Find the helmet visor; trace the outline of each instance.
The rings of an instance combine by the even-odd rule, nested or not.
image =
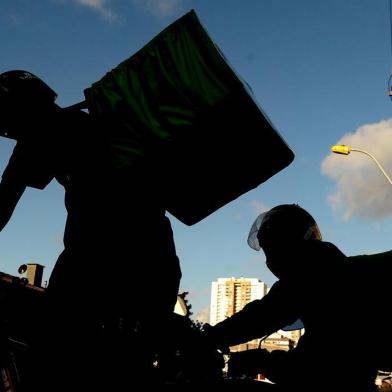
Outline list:
[[[249,246],[253,249],[259,251],[261,248],[257,236],[260,228],[270,212],[271,211],[268,211],[261,213],[256,219],[251,227],[248,237],[247,241]]]

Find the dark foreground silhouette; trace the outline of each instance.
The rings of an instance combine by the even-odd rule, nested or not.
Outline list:
[[[219,348],[266,336],[293,323],[299,318],[303,323],[306,332],[300,339],[297,347],[287,352],[277,350],[270,353],[264,350],[250,351],[233,355],[230,361],[232,375],[261,373],[286,390],[317,390],[376,391],[375,378],[379,369],[392,369],[392,342],[384,335],[388,324],[382,315],[391,302],[390,278],[392,270],[392,252],[366,256],[347,257],[333,244],[322,241],[320,232],[316,223],[309,213],[296,205],[280,205],[259,216],[251,230],[248,242],[253,249],[263,249],[268,267],[279,279],[262,299],[251,302],[241,311],[207,330],[212,345]]]
[[[0,120],[2,134],[18,141],[0,182],[0,230],[6,225],[27,186],[43,189],[54,177],[65,189],[65,203],[68,214],[64,237],[64,250],[57,261],[46,292],[42,296],[42,305],[34,310],[25,324],[21,319],[15,325],[16,330],[28,327],[26,359],[20,361],[24,376],[22,387],[28,391],[103,390],[126,391],[140,384],[181,385],[191,380],[195,383],[217,383],[229,389],[235,384],[223,381],[217,349],[269,334],[301,318],[307,330],[296,349],[286,353],[264,353],[260,364],[263,373],[285,389],[298,390],[317,384],[320,369],[328,369],[333,377],[324,380],[323,389],[330,390],[337,385],[359,391],[372,391],[377,370],[391,368],[389,339],[384,340],[385,321],[381,316],[390,303],[391,253],[348,258],[332,244],[321,241],[321,235],[312,217],[297,206],[281,206],[262,216],[259,227],[251,233],[267,256],[267,265],[279,280],[265,297],[248,305],[240,312],[202,334],[173,315],[181,274],[169,220],[165,215],[165,200],[158,197],[153,169],[150,165],[117,167],[111,164],[112,151],[103,125],[75,107],[62,109],[54,103],[55,93],[40,79],[26,71],[11,71],[0,75],[0,94],[2,113]],[[383,344],[361,344],[364,334],[381,340]],[[9,361],[12,351],[4,348],[2,361]],[[2,346],[7,347],[9,334],[5,331]],[[14,314],[26,304],[9,307]],[[1,329],[9,330],[9,319],[5,319]],[[348,384],[346,373],[355,374]]]
[[[26,71],[10,71],[0,75],[0,96],[2,112],[0,127],[2,134],[18,141],[0,182],[0,230],[6,225],[27,186],[43,189],[54,177],[65,189],[65,207],[68,213],[64,236],[64,250],[59,257],[52,273],[45,299],[45,311],[41,315],[44,321],[38,331],[37,347],[31,346],[32,351],[37,350],[37,363],[47,373],[43,379],[39,371],[33,373],[32,385],[42,390],[55,390],[66,385],[68,369],[71,363],[75,377],[96,379],[95,374],[100,371],[100,360],[117,348],[116,336],[108,332],[124,319],[133,329],[141,328],[148,339],[146,345],[160,333],[154,332],[170,318],[176,301],[181,274],[169,220],[165,215],[165,210],[150,181],[149,168],[141,170],[119,169],[111,165],[111,150],[103,127],[78,108],[62,109],[54,103],[56,95],[43,81]],[[135,356],[144,355],[148,348],[138,352],[138,338],[131,348]],[[84,362],[87,357],[97,362],[88,370]],[[119,367],[114,358],[106,367],[113,365],[111,371],[116,372]]]
[[[77,347],[72,357],[47,368],[47,363],[42,358],[45,354],[45,348],[41,346],[40,350],[32,349],[40,335],[39,331],[44,328],[42,315],[45,311],[46,294],[45,289],[27,284],[23,279],[0,273],[0,305],[2,310],[0,318],[0,372],[2,376],[0,383],[0,392],[16,392],[35,391],[31,384],[35,372],[39,372],[39,379],[42,387],[42,380],[53,377],[51,373],[57,365],[67,366],[53,391],[143,391],[154,387],[161,391],[198,391],[202,388],[226,391],[249,390],[271,390],[269,385],[264,386],[251,380],[239,380],[225,378],[222,370],[224,363],[222,354],[210,346],[199,326],[188,318],[174,314],[166,324],[158,326],[152,340],[150,332],[146,334],[142,327],[136,329],[123,318],[114,325],[105,324],[97,336],[85,335],[81,346]],[[51,344],[56,348],[62,345],[63,336],[52,336]],[[84,360],[84,372],[81,374],[77,363]],[[93,350],[86,356],[86,346]],[[166,332],[163,340],[161,330]],[[92,341],[97,345],[92,348]],[[91,356],[93,351],[97,356]]]
[[[173,309],[177,297],[181,271],[166,210],[187,224],[194,224],[237,197],[265,181],[292,162],[294,155],[252,98],[249,88],[233,71],[199,22],[194,12],[190,12],[167,28],[140,51],[85,90],[87,113],[83,104],[61,109],[55,102],[56,93],[43,81],[28,71],[11,71],[0,74],[0,135],[16,140],[16,145],[0,182],[0,231],[4,228],[27,187],[43,189],[55,178],[64,188],[67,219],[64,235],[64,250],[57,260],[44,296],[44,305],[32,318],[39,321],[29,333],[33,334],[29,344],[29,364],[25,384],[29,390],[51,391],[80,389],[85,390],[124,390],[141,378],[153,382],[155,377],[150,376],[151,357],[173,340]],[[256,165],[260,170],[247,170]]]

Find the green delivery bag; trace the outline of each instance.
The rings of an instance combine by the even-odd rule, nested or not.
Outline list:
[[[247,86],[232,69],[200,23],[195,12],[191,11],[166,28],[139,51],[109,72],[100,80],[84,91],[90,114],[110,124],[110,138],[114,153],[114,166],[120,170],[128,168],[138,170],[144,165],[153,169],[152,181],[160,181],[160,197],[171,214],[186,224],[191,225],[199,221],[229,202],[262,183],[291,163],[294,157],[293,153],[258,106]]]

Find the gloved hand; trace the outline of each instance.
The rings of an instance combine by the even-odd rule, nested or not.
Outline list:
[[[263,365],[267,364],[270,357],[270,353],[264,349],[253,349],[245,351],[237,352],[230,353],[230,358],[228,364],[228,376],[234,378],[246,376],[254,378],[258,374],[262,373]]]
[[[221,344],[219,337],[217,337],[215,332],[214,327],[207,323],[205,323],[204,325],[203,323],[203,328],[202,332],[205,339],[208,344],[211,348],[217,349],[223,354],[229,354],[230,352],[229,347]]]
[[[222,353],[218,351],[216,346],[212,342],[210,338],[205,334],[204,330],[200,330],[199,328],[192,328],[184,338],[181,345],[182,354],[182,363],[181,367],[183,372],[183,378],[191,381],[193,380],[197,380],[201,382],[214,382],[222,379],[223,374],[222,374],[225,363]]]

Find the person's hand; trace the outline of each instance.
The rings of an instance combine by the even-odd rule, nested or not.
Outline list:
[[[254,378],[257,374],[262,373],[263,364],[264,364],[268,361],[270,354],[267,350],[263,349],[254,349],[245,351],[238,352],[234,352],[230,354],[230,358],[228,364],[228,376],[234,378],[246,377],[250,377]]]
[[[218,338],[217,337],[214,330],[214,327],[207,323],[206,322],[203,326],[202,333],[206,341],[211,348],[217,349],[223,354],[228,354],[230,351],[228,346],[222,345]]]
[[[191,337],[186,341],[187,358],[189,358],[189,363],[187,363],[187,374],[189,379],[194,379],[208,381],[220,380],[222,377],[222,372],[225,365],[223,354],[218,349],[214,343],[214,341],[205,331],[205,325],[203,325],[203,330],[194,330]],[[207,329],[212,327],[208,324]]]

